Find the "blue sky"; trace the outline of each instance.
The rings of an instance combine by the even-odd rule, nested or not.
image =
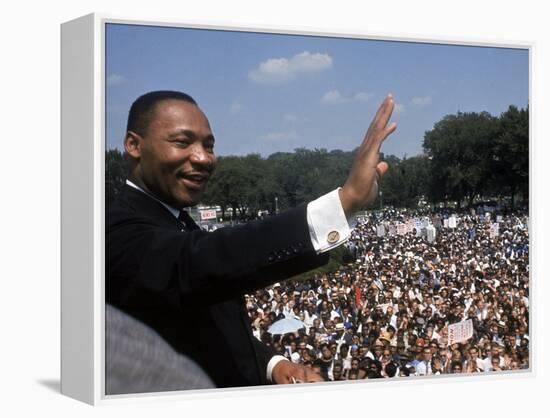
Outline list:
[[[291,151],[299,147],[351,150],[359,145],[380,102],[390,91],[398,103],[392,118],[399,128],[383,145],[382,152],[402,157],[421,153],[424,133],[445,115],[473,111],[487,111],[496,116],[512,105],[524,108],[528,105],[529,59],[527,49],[517,49],[429,44],[405,42],[335,38],[109,24],[106,30],[106,86],[107,148],[122,148],[128,110],[133,100],[147,91],[163,89],[180,90],[192,95],[208,117],[216,139],[216,155],[242,155],[254,152],[265,156],[278,151]]]

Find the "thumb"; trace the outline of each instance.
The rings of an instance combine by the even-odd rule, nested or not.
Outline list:
[[[389,167],[389,165],[384,161],[377,163],[376,170],[378,174],[380,178],[381,177],[388,171]]]

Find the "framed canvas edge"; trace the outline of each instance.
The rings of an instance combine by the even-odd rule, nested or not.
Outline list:
[[[242,25],[238,23],[185,21],[163,18],[157,19],[117,16],[104,13],[93,13],[62,24],[62,66],[61,83],[62,89],[61,204],[62,211],[61,234],[62,279],[61,344],[61,390],[63,394],[93,405],[105,405],[141,401],[164,401],[175,398],[185,400],[216,398],[223,396],[236,397],[249,395],[251,391],[269,395],[296,394],[314,390],[319,392],[345,390],[350,383],[310,385],[299,387],[250,387],[117,395],[105,395],[105,322],[104,253],[105,249],[104,228],[105,224],[104,213],[105,203],[104,199],[105,107],[105,24],[120,24],[174,27],[264,33],[331,37],[470,46],[525,49],[529,51],[529,106],[533,103],[533,55],[537,45],[534,41],[486,40],[439,36],[428,36],[370,33],[360,30],[327,31],[323,28],[252,25]],[[87,287],[92,289],[91,308],[74,310],[66,305],[67,299],[75,297],[68,285],[70,280],[63,266],[68,265],[66,232],[70,224],[69,220],[64,218],[66,205],[69,200],[64,182],[74,178],[66,168],[67,158],[66,133],[63,128],[67,118],[67,113],[63,105],[63,90],[67,85],[63,73],[63,29],[84,19],[91,28],[91,50],[81,52],[92,54],[92,77],[83,88],[90,91],[87,99],[92,100],[93,113],[77,116],[93,123],[93,132],[81,136],[81,141],[92,141],[93,152],[88,156],[91,169],[87,172],[80,172],[80,180],[92,184],[93,213],[90,220],[93,226],[91,234],[79,237],[78,242],[92,243],[92,283],[87,283]],[[531,367],[526,371],[490,374],[481,376],[442,376],[435,378],[416,378],[387,382],[357,382],[352,384],[367,385],[382,385],[389,383],[397,388],[419,383],[429,385],[441,382],[449,383],[489,381],[521,377],[535,377],[536,352],[535,344],[531,344]],[[77,344],[84,348],[91,339],[92,352],[89,363],[82,364],[80,370],[85,375],[78,385],[78,389],[72,387],[72,382],[67,382],[67,367],[75,361],[67,352],[68,345]],[[90,328],[85,328],[86,339],[77,338],[64,328],[64,319],[68,314],[79,316]],[[529,152],[530,166],[530,197],[533,198],[534,114],[530,112]],[[534,241],[535,229],[533,215],[535,203],[531,201],[529,227],[531,246]],[[534,325],[533,292],[529,297],[531,306],[530,331]],[[530,286],[533,286],[533,271],[530,267]],[[533,260],[533,252],[530,252],[530,266]],[[536,340],[530,332],[531,342]]]
[[[98,298],[95,289],[97,283],[95,262],[96,250],[94,246],[96,203],[93,163],[97,160],[95,146],[98,140],[95,136],[97,132],[95,101],[95,49],[96,44],[94,15],[86,15],[61,25],[61,221],[61,393],[87,403],[94,404],[97,398],[95,385],[97,372],[95,367],[97,343],[96,339],[97,305]]]
[[[307,36],[315,36],[339,38],[362,39],[418,43],[488,47],[523,49],[531,49],[536,43],[532,40],[494,39],[485,39],[470,37],[450,37],[440,34],[432,34],[428,35],[408,33],[404,34],[372,32],[359,28],[342,28],[336,29],[327,27],[271,25],[259,24],[244,24],[234,21],[223,21],[189,20],[161,17],[155,18],[126,15],[122,16],[104,13],[94,13],[104,23],[167,27],[179,27],[184,28],[242,32]]]

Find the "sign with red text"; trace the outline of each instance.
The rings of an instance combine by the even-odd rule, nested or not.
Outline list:
[[[201,210],[200,213],[200,217],[203,222],[205,220],[216,219],[216,210]]]

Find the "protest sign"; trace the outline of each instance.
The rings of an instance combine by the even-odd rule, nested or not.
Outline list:
[[[467,340],[473,336],[473,323],[471,319],[457,323],[452,324],[448,326],[448,345],[451,345],[455,343],[459,343],[463,342]]]
[[[451,228],[456,228],[457,226],[457,220],[455,216],[451,216],[448,220],[448,227]]]
[[[200,213],[200,218],[203,222],[205,220],[216,219],[216,210],[201,210]]]
[[[490,228],[490,238],[494,238],[498,237],[499,233],[499,224],[497,223],[493,223]]]
[[[400,235],[405,235],[406,233],[406,225],[402,223],[401,223],[397,225],[397,234]]]
[[[435,241],[436,235],[436,230],[434,226],[430,225],[426,228],[427,240],[430,244],[431,243]]]

